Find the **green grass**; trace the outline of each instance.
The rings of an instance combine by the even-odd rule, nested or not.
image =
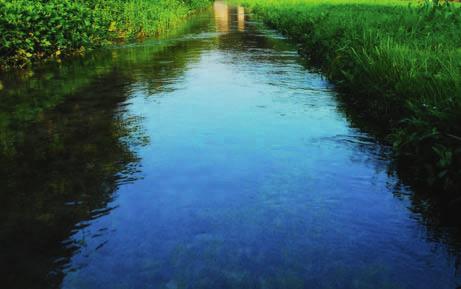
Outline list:
[[[150,36],[164,33],[183,22],[185,17],[196,9],[209,5],[210,0],[67,0],[0,0],[0,67],[6,68],[12,66],[21,67],[29,64],[34,60],[60,56],[75,53],[80,53],[88,49],[108,44],[121,39]]]
[[[329,78],[335,82],[339,89],[346,92],[346,102],[357,108],[370,120],[386,128],[388,140],[393,143],[398,160],[407,167],[411,167],[420,182],[443,187],[446,194],[459,196],[461,185],[461,9],[459,5],[439,2],[413,2],[393,0],[384,1],[362,0],[243,0],[239,2],[248,7],[269,25],[279,30],[301,44],[302,53],[313,63],[320,66]]]

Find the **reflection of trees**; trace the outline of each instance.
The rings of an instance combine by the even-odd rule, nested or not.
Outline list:
[[[117,104],[126,97],[122,90],[114,90],[106,97],[98,97],[98,92],[85,90],[74,97],[69,98],[66,102],[47,114],[23,132],[23,141],[16,149],[17,153],[13,156],[2,155],[0,169],[2,174],[0,201],[2,205],[1,218],[0,244],[1,266],[3,275],[7,280],[8,288],[51,288],[57,285],[62,277],[59,272],[60,266],[66,262],[77,248],[76,244],[61,245],[71,234],[76,224],[93,218],[96,210],[106,207],[119,183],[130,176],[135,168],[136,157],[130,150],[130,135],[135,134],[132,127],[117,115]],[[57,257],[62,258],[60,263],[54,263]],[[114,82],[118,76],[112,76]],[[53,277],[50,273],[58,274]]]
[[[0,154],[14,154],[17,145],[23,141],[24,134],[22,132],[30,123],[40,118],[43,113],[55,107],[66,100],[66,96],[71,95],[92,84],[94,79],[103,77],[115,70],[121,73],[127,73],[126,77],[133,80],[148,76],[147,73],[160,74],[171,67],[179,68],[174,71],[165,73],[181,73],[189,59],[185,56],[180,56],[185,50],[171,47],[178,44],[172,40],[178,35],[199,29],[210,22],[205,18],[191,18],[187,25],[176,31],[172,31],[170,36],[157,40],[150,40],[140,44],[130,45],[116,49],[96,51],[84,57],[77,57],[73,59],[66,59],[63,63],[51,62],[37,66],[35,70],[25,71],[13,71],[6,73],[0,73],[0,82],[4,88],[0,90]],[[155,59],[164,53],[171,54],[178,54],[179,59],[170,64],[156,64]],[[151,75],[149,79],[153,79],[156,75]],[[136,74],[131,69],[141,73]]]
[[[53,65],[20,81],[3,76],[4,83],[9,87],[1,96],[8,101],[4,102],[0,110],[2,124],[0,138],[2,142],[0,153],[0,205],[0,265],[2,269],[3,283],[7,288],[58,288],[64,275],[63,271],[72,256],[82,244],[72,241],[71,236],[88,221],[110,212],[113,195],[121,183],[134,181],[138,158],[132,148],[147,142],[142,132],[140,118],[128,116],[122,103],[129,97],[131,86],[141,84],[150,94],[162,90],[183,73],[188,63],[198,58],[197,49],[210,44],[203,41],[193,41],[183,42],[166,41],[152,45],[137,46],[101,52],[61,65]]]

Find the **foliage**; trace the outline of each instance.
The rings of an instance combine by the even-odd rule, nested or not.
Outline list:
[[[142,37],[166,32],[178,24],[193,10],[208,4],[208,0],[110,0],[0,0],[0,66],[23,66],[35,59],[59,56],[76,52],[82,52],[86,49],[104,45],[121,38]]]
[[[347,92],[347,101],[359,108],[371,119],[387,128],[389,139],[394,145],[399,160],[413,167],[416,176],[427,183],[441,185],[449,192],[458,192],[461,185],[461,8],[456,4],[439,1],[427,1],[418,4],[395,0],[380,1],[366,0],[336,0],[332,1],[318,0],[241,0],[269,24],[300,43],[302,52],[314,63],[319,65],[340,89]]]

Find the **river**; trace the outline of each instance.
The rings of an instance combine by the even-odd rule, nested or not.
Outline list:
[[[49,63],[32,70],[2,75],[0,122],[1,140],[0,221],[0,262],[3,288],[13,289],[56,288],[71,289],[244,288],[443,289],[456,289],[461,283],[459,248],[456,229],[425,214],[424,201],[417,202],[411,189],[402,182],[391,165],[390,148],[376,140],[347,117],[332,85],[319,73],[307,67],[294,45],[277,33],[252,20],[242,7],[232,7],[218,0],[211,11],[194,16],[183,30],[163,39],[155,39],[96,52],[61,63]]]

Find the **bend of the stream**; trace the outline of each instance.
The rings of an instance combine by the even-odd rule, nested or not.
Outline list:
[[[230,7],[218,1],[211,12],[203,13],[191,20],[189,29],[166,40],[155,40],[117,48],[37,71],[3,77],[2,106],[0,113],[2,138],[0,246],[3,288],[123,289],[240,288],[357,288],[454,289],[461,285],[456,242],[449,238],[450,227],[432,228],[421,214],[412,210],[411,190],[403,185],[389,166],[388,148],[351,124],[340,108],[333,88],[321,75],[306,68],[295,47],[279,35],[250,20],[242,7]]]

